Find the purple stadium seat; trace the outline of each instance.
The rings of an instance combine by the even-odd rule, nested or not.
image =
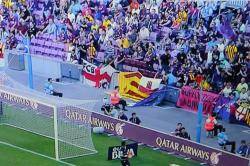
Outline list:
[[[32,46],[31,44],[30,48],[30,52],[31,54],[35,54],[35,46]]]
[[[37,39],[33,37],[31,40],[31,45],[34,45],[35,46],[37,42]]]
[[[43,46],[45,41],[41,39],[37,39],[36,45],[39,46]]]
[[[62,51],[58,51],[58,56],[56,56],[60,59],[64,59],[65,55],[66,54]]]
[[[52,46],[52,42],[48,41],[44,41],[46,42],[44,44],[46,48],[51,48]]]
[[[54,49],[52,49],[51,52],[51,56],[53,57],[57,57],[58,55],[57,56],[58,52],[58,51]]]
[[[49,38],[51,41],[55,41],[56,40],[56,36],[54,35],[50,35]]]
[[[43,34],[42,37],[43,39],[48,41],[49,39],[50,41],[50,35],[48,34]]]
[[[58,46],[63,52],[65,49],[65,44],[63,43],[59,43]]]
[[[62,47],[60,43],[54,43],[52,47],[57,50],[62,51],[63,51]]]
[[[50,56],[51,54],[51,49],[47,48],[44,50],[44,54],[47,56]]]
[[[42,47],[36,47],[36,51],[34,52],[41,54],[45,53],[44,52],[44,48]]]

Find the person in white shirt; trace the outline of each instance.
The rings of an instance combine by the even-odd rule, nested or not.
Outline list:
[[[109,24],[108,29],[106,33],[106,37],[105,40],[108,41],[111,37],[112,39],[113,34],[114,36],[114,31],[111,25],[110,26]]]
[[[225,59],[224,55],[225,45],[224,39],[220,39],[220,43],[216,46],[218,46],[218,51],[220,52],[219,59],[220,60],[224,60]]]
[[[248,85],[245,81],[245,78],[242,78],[240,83],[237,85],[236,89],[239,94],[242,90],[244,88],[245,88],[247,92],[248,90]]]
[[[149,39],[150,33],[148,29],[148,27],[147,29],[144,25],[140,30],[139,35],[139,39],[141,40],[145,40]]]
[[[249,98],[249,92],[246,91],[246,88],[243,87],[239,96],[240,103],[241,102],[247,102]]]
[[[226,83],[226,87],[225,85],[224,89],[221,89],[223,90],[219,93],[222,95],[224,95],[224,97],[229,97],[230,93],[232,93],[232,90],[231,83],[227,82],[229,83]]]
[[[51,35],[56,35],[56,26],[52,18],[49,19],[49,24],[47,26],[43,31],[42,33],[53,34]]]

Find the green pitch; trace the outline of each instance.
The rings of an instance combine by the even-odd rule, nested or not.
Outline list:
[[[0,165],[5,166],[47,166],[66,165],[68,164],[61,163],[43,156],[39,155],[40,154],[51,157],[54,157],[54,141],[50,139],[15,128],[3,125],[0,125]],[[91,166],[119,166],[120,164],[119,160],[111,161],[107,161],[107,153],[108,147],[113,146],[120,145],[121,139],[114,137],[108,137],[107,135],[103,135],[93,134],[93,141],[95,146],[98,153],[94,155],[92,155],[76,158],[65,160],[63,161],[74,165]],[[154,151],[147,147],[139,146],[138,152],[138,156],[130,160],[132,166],[168,166],[171,164],[175,164],[183,166],[194,166],[199,164],[193,161],[187,161],[183,159],[163,153],[164,152]]]

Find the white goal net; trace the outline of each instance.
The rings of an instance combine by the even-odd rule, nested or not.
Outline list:
[[[0,86],[0,124],[3,124],[18,128],[35,134],[55,140],[54,141],[54,152],[53,152],[55,159],[59,160],[69,158],[77,157],[85,155],[93,154],[97,152],[94,147],[92,140],[91,131],[91,124],[85,119],[90,119],[91,115],[91,112],[71,106],[68,106],[63,103],[56,102],[57,100],[56,98],[50,99],[46,96],[39,96],[32,93],[26,92],[22,92],[6,87]],[[86,120],[83,124],[83,118]]]

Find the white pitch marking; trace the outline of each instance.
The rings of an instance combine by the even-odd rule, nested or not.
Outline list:
[[[242,132],[249,134],[250,134],[250,130],[243,130]]]
[[[4,145],[17,149],[30,153],[32,153],[32,154],[40,156],[46,158],[53,160],[66,165],[70,166],[74,166],[76,165],[72,164],[59,160],[59,161],[54,158],[53,158],[49,156],[44,155],[33,151],[29,150],[16,146],[15,145],[0,141],[0,144]]]
[[[163,109],[164,110],[176,108],[177,107],[162,107],[158,106],[154,106],[152,107]]]

